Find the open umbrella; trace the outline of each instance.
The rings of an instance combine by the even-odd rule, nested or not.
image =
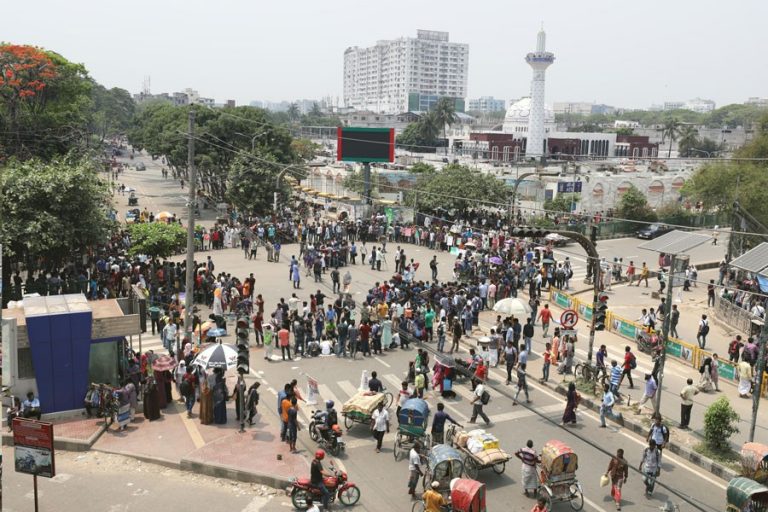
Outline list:
[[[516,298],[506,298],[499,301],[494,305],[493,310],[499,313],[508,315],[523,316],[530,314],[530,308],[526,302]]]
[[[222,337],[227,335],[227,331],[224,329],[216,327],[215,327],[208,330],[207,335],[209,337]]]
[[[165,220],[169,219],[173,216],[171,213],[166,211],[163,211],[156,214],[155,219],[160,220]]]
[[[176,360],[168,355],[161,355],[153,361],[152,366],[153,370],[160,372],[173,370],[177,364]]]
[[[494,256],[489,259],[490,264],[499,265],[503,264],[503,259],[497,256]]]
[[[225,344],[214,344],[201,351],[191,364],[200,366],[206,369],[221,368],[227,370],[236,367],[238,351],[234,346]]]
[[[201,329],[202,329],[204,335],[208,330],[209,330],[214,327],[215,327],[215,323],[210,321],[206,321],[199,325],[194,329],[195,334],[199,334]]]

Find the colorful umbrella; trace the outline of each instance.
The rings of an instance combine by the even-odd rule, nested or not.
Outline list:
[[[155,215],[155,219],[160,220],[165,220],[170,218],[173,217],[172,213],[166,211],[162,211]]]
[[[497,256],[494,256],[489,259],[489,261],[490,263],[496,265],[502,265],[503,263],[503,259]]]
[[[173,370],[177,364],[176,360],[168,355],[161,355],[153,361],[152,366],[153,370],[160,372]]]
[[[200,366],[206,369],[220,368],[227,370],[234,368],[237,364],[237,350],[234,346],[225,344],[214,344],[200,352],[191,364]]]
[[[215,322],[206,321],[201,324],[197,326],[194,330],[195,334],[200,334],[201,327],[204,335],[210,329],[214,327],[215,327]]]

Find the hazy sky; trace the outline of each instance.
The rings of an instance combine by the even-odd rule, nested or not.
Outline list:
[[[139,92],[145,75],[151,77],[151,92],[171,92],[191,87],[219,102],[234,98],[239,104],[258,99],[279,100],[342,95],[343,52],[349,46],[371,46],[376,40],[415,35],[418,28],[450,32],[450,40],[469,44],[469,97],[488,95],[506,99],[528,95],[531,73],[523,57],[535,48],[536,33],[543,21],[548,37],[547,47],[557,58],[547,73],[547,101],[593,101],[619,106],[646,108],[653,103],[697,97],[714,99],[719,105],[743,101],[750,96],[768,97],[768,38],[765,27],[768,16],[767,0],[648,0],[640,2],[598,0],[525,1],[371,0],[219,0],[130,0],[123,2],[70,0],[37,0],[32,7],[26,2],[3,2],[1,39],[14,43],[39,45],[58,52],[73,61],[84,63],[99,83]]]

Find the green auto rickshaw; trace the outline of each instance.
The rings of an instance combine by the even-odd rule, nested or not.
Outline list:
[[[742,477],[737,477],[730,480],[727,490],[727,503],[726,512],[768,512],[768,488],[763,485],[748,478]]]

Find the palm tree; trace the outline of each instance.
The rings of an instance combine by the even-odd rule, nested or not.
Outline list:
[[[439,128],[440,124],[435,111],[424,113],[419,121],[418,129],[419,127],[419,134],[424,142],[425,145],[430,145],[434,143],[439,132]]]
[[[691,149],[699,145],[698,131],[692,125],[685,125],[679,132],[678,145],[681,155],[685,152],[684,156],[690,156]]]
[[[443,126],[443,139],[446,140],[446,146],[445,150],[447,155],[448,148],[447,145],[446,128],[452,125],[456,120],[455,105],[451,98],[443,97],[438,100],[433,110],[438,126]]]
[[[676,118],[672,117],[665,121],[662,130],[662,145],[668,137],[669,141],[669,145],[668,158],[671,158],[671,150],[673,141],[677,140],[680,130],[680,122]]]
[[[287,112],[288,116],[291,121],[295,121],[299,119],[300,115],[300,113],[298,105],[294,102],[289,105]]]

